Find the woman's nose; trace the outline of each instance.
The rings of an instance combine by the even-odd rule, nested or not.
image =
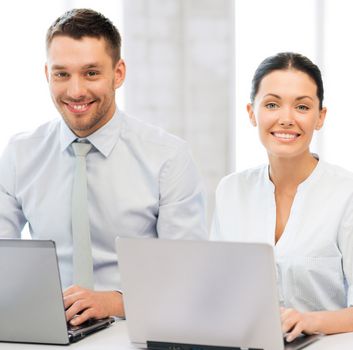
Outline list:
[[[285,108],[280,111],[280,116],[278,122],[280,126],[285,127],[290,127],[294,125],[295,123],[295,121],[291,110],[289,109],[291,108]]]

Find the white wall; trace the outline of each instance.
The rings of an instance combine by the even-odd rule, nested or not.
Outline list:
[[[327,0],[325,9],[324,46],[324,57],[326,100],[326,105],[328,109],[328,113],[324,130],[323,155],[329,161],[338,164],[353,171],[353,138],[351,134],[353,129],[353,113],[351,104],[353,101],[353,71],[352,67],[353,63],[353,47],[352,43],[353,23],[352,19],[353,15],[353,2],[348,0]]]
[[[279,0],[237,0],[235,8],[235,62],[236,66],[235,75],[236,127],[235,132],[236,152],[235,156],[236,170],[238,171],[261,164],[267,160],[267,155],[259,140],[256,129],[250,123],[246,109],[246,105],[250,100],[251,81],[255,71],[260,62],[267,57],[283,51],[292,51],[302,53],[317,63],[321,55],[321,37],[319,29],[319,6],[317,0],[296,0],[296,2]],[[314,143],[312,151],[318,151]]]
[[[0,151],[6,145],[10,136],[15,133],[32,129],[37,125],[52,118],[55,112],[48,93],[44,74],[45,52],[45,37],[46,29],[63,9],[63,5],[59,2],[51,2],[43,0],[38,0],[35,10],[31,1],[9,1],[1,6],[2,16],[0,23],[0,37],[1,47],[0,64],[2,75],[2,82],[0,86],[1,106]]]

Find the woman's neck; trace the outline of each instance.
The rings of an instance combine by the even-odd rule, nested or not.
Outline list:
[[[302,155],[296,157],[286,158],[274,157],[269,154],[269,159],[270,167],[269,172],[270,178],[276,188],[289,189],[296,189],[298,185],[307,179],[315,168],[318,162],[319,161],[315,158],[309,152]]]

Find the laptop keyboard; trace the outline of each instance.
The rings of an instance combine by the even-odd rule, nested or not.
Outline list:
[[[95,319],[90,319],[81,324],[76,326],[70,324],[69,322],[67,323],[68,327],[68,331],[76,331],[83,328],[89,327],[95,324],[98,321]]]
[[[70,342],[75,342],[81,339],[90,334],[107,327],[111,324],[115,322],[115,320],[112,316],[108,318],[98,320],[94,319],[90,319],[80,325],[76,326],[73,326],[68,323],[68,333]]]

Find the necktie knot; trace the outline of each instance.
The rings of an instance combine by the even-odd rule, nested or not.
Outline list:
[[[87,153],[91,150],[93,144],[81,142],[73,142],[72,145],[74,153],[76,157],[86,157]]]

